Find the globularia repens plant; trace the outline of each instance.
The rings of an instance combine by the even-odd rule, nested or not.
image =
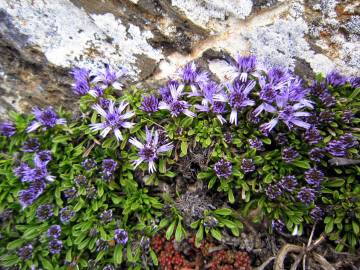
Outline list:
[[[246,218],[249,212],[256,209],[255,221],[269,221],[269,231],[287,232],[297,235],[303,234],[315,223],[337,246],[337,250],[353,250],[359,245],[360,229],[360,197],[359,136],[360,78],[346,78],[333,71],[324,78],[320,76],[308,86],[296,75],[282,68],[272,68],[266,71],[257,69],[254,56],[240,57],[229,65],[229,81],[220,84],[210,79],[207,72],[199,70],[193,62],[185,66],[174,79],[153,93],[132,88],[124,90],[119,82],[126,70],[114,71],[107,65],[102,72],[94,73],[86,69],[73,69],[74,82],[73,90],[79,97],[80,110],[75,113],[56,111],[52,108],[34,108],[32,114],[27,116],[13,113],[0,126],[0,265],[6,269],[113,269],[117,267],[124,269],[156,268],[158,260],[148,241],[161,230],[168,237],[180,241],[194,233],[197,246],[205,236],[220,240],[224,232],[238,236],[243,226],[238,217]],[[203,188],[192,191],[189,186],[196,181],[204,183]],[[169,190],[160,187],[175,187]]]

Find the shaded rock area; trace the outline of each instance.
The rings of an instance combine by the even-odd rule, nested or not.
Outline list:
[[[265,66],[282,65],[297,72],[307,79],[313,77],[314,72],[328,72],[334,68],[347,75],[360,75],[360,2],[351,0],[230,0],[226,1],[198,0],[21,0],[0,0],[0,112],[2,116],[8,110],[28,111],[35,105],[42,106],[49,105],[71,107],[76,100],[71,91],[71,79],[68,73],[72,66],[82,66],[95,68],[104,63],[110,63],[114,66],[124,66],[131,70],[127,83],[136,83],[145,87],[156,87],[171,76],[181,66],[190,61],[195,60],[201,65],[211,70],[214,77],[222,78],[227,56],[238,54],[256,54]]]

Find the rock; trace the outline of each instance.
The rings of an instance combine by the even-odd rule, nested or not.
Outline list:
[[[360,46],[359,37],[360,31],[359,2],[350,0],[234,0],[222,1],[200,0],[132,0],[117,1],[105,0],[48,0],[36,1],[20,0],[16,1],[0,0],[0,51],[2,58],[0,65],[0,113],[4,114],[7,110],[29,111],[32,106],[60,105],[71,108],[77,99],[71,92],[69,71],[72,66],[81,66],[96,68],[106,61],[114,66],[124,66],[131,70],[129,83],[137,83],[141,86],[157,87],[164,81],[173,76],[175,71],[189,61],[196,60],[202,67],[210,69],[215,77],[225,79],[227,60],[238,53],[243,54],[256,53],[262,66],[267,67],[277,65],[281,65],[297,72],[306,79],[312,78],[315,72],[328,72],[334,68],[347,75],[360,75]]]

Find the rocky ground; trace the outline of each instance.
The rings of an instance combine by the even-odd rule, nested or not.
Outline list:
[[[33,105],[62,105],[69,108],[76,102],[70,90],[71,79],[68,73],[72,66],[95,66],[107,61],[115,66],[122,65],[130,70],[129,83],[137,83],[149,87],[155,87],[188,61],[197,60],[201,64],[210,68],[214,75],[221,77],[226,55],[239,53],[244,54],[252,53],[268,65],[282,64],[300,73],[306,78],[312,77],[315,72],[327,72],[335,68],[345,74],[359,75],[360,57],[359,35],[360,31],[359,1],[347,0],[231,0],[225,1],[197,0],[9,0],[0,0],[0,111],[2,115],[8,110],[29,111]]]

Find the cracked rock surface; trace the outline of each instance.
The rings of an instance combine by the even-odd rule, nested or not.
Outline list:
[[[346,75],[360,75],[360,2],[351,0],[232,0],[225,1],[193,0],[16,0],[0,0],[0,112],[2,117],[6,111],[13,110],[27,112],[34,106],[61,105],[70,108],[77,99],[71,94],[69,71],[72,66],[96,67],[104,63],[110,63],[114,66],[124,66],[131,70],[128,81],[147,87],[156,87],[174,73],[179,67],[192,60],[196,60],[203,66],[210,69],[215,77],[221,78],[225,63],[224,55],[246,54],[253,53],[267,66],[282,65],[290,69],[295,70],[305,78],[311,78],[315,72],[327,72],[335,68]]]

